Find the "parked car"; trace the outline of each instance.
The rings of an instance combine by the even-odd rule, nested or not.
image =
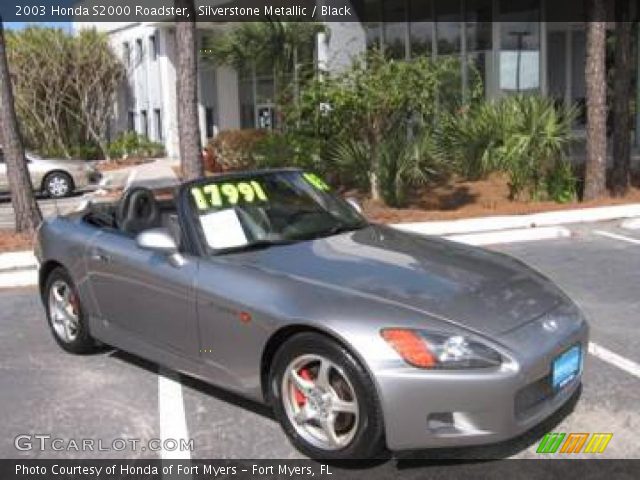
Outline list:
[[[75,191],[83,189],[90,184],[99,181],[101,175],[91,163],[81,160],[57,159],[46,159],[28,151],[25,155],[34,190],[39,191],[53,198],[59,198],[69,196]],[[0,145],[0,192],[9,192],[9,184],[3,150]]]
[[[39,285],[51,332],[61,348],[74,353],[88,352],[100,341],[270,405],[293,445],[312,458],[371,458],[385,448],[393,450],[484,444],[505,440],[532,428],[578,394],[589,329],[580,309],[550,280],[510,256],[437,238],[422,236],[367,222],[350,203],[335,195],[321,178],[292,168],[248,173],[227,173],[186,183],[164,200],[145,188],[130,188],[116,204],[88,204],[84,210],[45,221],[38,231],[36,253],[40,263]]]

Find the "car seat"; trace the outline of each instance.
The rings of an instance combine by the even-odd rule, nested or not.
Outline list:
[[[117,207],[116,216],[117,224],[120,230],[129,235],[134,236],[145,230],[160,227],[161,223],[160,211],[152,191],[144,187],[134,187],[125,191]]]

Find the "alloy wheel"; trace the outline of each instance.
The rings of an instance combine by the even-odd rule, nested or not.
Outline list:
[[[67,343],[75,341],[78,336],[80,328],[77,298],[69,285],[64,280],[56,280],[52,285],[49,291],[49,313],[53,329],[58,338]]]
[[[54,197],[62,197],[66,195],[69,191],[70,187],[68,179],[60,175],[54,175],[48,180],[47,185],[47,189],[50,195]]]
[[[298,434],[313,446],[326,450],[337,450],[347,447],[353,439],[359,427],[359,408],[354,388],[344,371],[332,361],[320,355],[309,354],[296,357],[285,370],[282,381],[281,390],[284,407],[289,420]]]

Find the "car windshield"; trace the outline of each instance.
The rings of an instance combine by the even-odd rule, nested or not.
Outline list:
[[[330,187],[317,175],[294,170],[269,172],[216,178],[191,186],[189,195],[198,223],[208,247],[215,252],[244,250],[319,238],[363,228],[367,225],[366,220],[346,201],[332,193]]]

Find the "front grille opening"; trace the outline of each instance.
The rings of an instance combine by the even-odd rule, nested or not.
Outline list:
[[[516,395],[515,400],[515,411],[516,419],[521,420],[534,413],[536,409],[542,405],[546,401],[554,396],[551,374],[549,374],[536,381],[520,389]]]

